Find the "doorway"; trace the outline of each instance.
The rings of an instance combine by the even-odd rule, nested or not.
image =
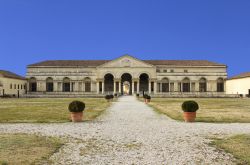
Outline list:
[[[123,82],[123,94],[125,95],[129,95],[130,93],[130,83],[128,81],[124,81],[126,82]]]
[[[124,73],[121,77],[121,93],[127,95],[132,95],[132,84],[131,86],[132,82],[132,76],[128,73]]]

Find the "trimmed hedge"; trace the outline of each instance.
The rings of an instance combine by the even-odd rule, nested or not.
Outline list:
[[[85,108],[85,103],[84,103],[80,101],[72,101],[69,105],[68,110],[71,112],[82,112]]]
[[[197,102],[190,100],[191,101],[187,101],[183,102],[182,106],[182,110],[185,112],[196,112],[199,108],[199,106]]]

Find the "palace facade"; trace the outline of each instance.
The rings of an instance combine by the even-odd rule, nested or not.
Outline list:
[[[225,93],[225,81],[227,77],[227,67],[226,65],[204,60],[143,60],[137,59],[129,55],[125,55],[113,60],[63,60],[45,61],[33,64],[27,66],[28,94],[31,95],[38,95],[42,96],[48,95],[57,97],[64,96],[98,96],[115,93],[129,95],[140,93],[146,93],[155,96],[193,96],[191,97],[200,96],[223,96]]]

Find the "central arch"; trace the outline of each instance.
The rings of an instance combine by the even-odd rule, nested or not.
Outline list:
[[[125,74],[122,74],[121,79],[121,91],[122,95],[125,94],[133,95],[132,94],[132,78],[131,74],[127,73],[123,73]]]

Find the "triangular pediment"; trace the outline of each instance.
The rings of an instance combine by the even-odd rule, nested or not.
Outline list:
[[[133,57],[129,55],[124,55],[120,57],[108,62],[104,64],[99,66],[101,68],[111,68],[116,67],[114,68],[125,67],[142,67],[151,68],[155,66],[150,64],[149,64],[143,61]]]

